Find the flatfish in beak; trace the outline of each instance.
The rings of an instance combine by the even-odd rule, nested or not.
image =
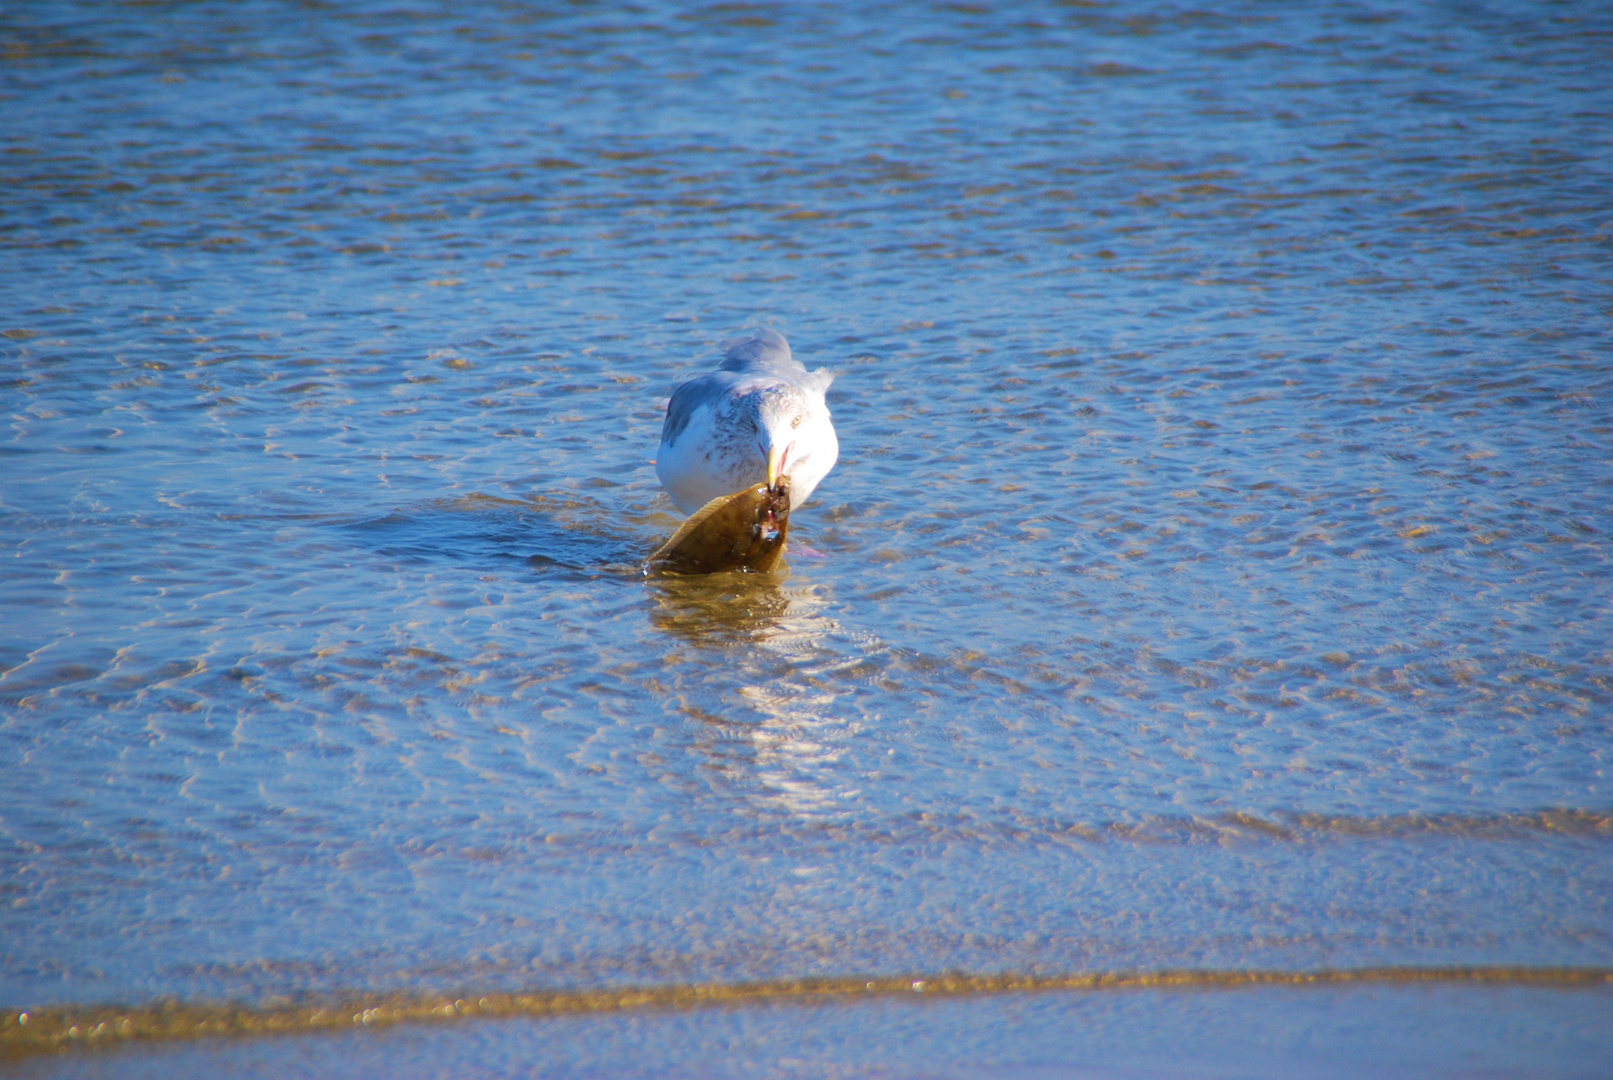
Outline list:
[[[773,570],[785,547],[790,509],[789,478],[782,475],[772,486],[758,485],[712,500],[693,514],[645,564],[644,573],[704,574],[736,570],[764,572]]]

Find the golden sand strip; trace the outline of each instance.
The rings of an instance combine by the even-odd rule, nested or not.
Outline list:
[[[361,995],[309,1004],[253,1006],[169,1001],[131,1008],[97,1006],[7,1010],[0,1014],[0,1055],[13,1057],[79,1046],[106,1046],[138,1041],[316,1032],[473,1017],[535,1017],[654,1008],[685,1008],[777,1000],[1063,991],[1232,989],[1259,986],[1322,986],[1373,983],[1470,983],[1570,988],[1613,985],[1613,969],[1558,967],[1384,967],[1317,971],[1242,971],[1186,970],[1145,973],[1096,973],[1055,976],[947,974],[873,978],[833,978],[744,983],[675,985],[581,991],[500,992],[454,996],[435,994]]]

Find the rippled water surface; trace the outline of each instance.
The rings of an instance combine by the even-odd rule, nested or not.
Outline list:
[[[1264,3],[629,7],[250,3],[16,5],[0,18],[0,1006],[278,999],[324,994],[569,988],[895,974],[1470,966],[1613,967],[1613,81],[1613,16],[1604,4]],[[830,366],[842,461],[795,519],[786,573],[646,582],[638,565],[679,523],[651,465],[670,387],[716,363],[717,341],[756,324],[781,329],[808,366]]]

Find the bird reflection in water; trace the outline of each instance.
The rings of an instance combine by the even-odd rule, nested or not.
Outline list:
[[[848,636],[825,612],[830,603],[811,585],[791,583],[785,574],[731,574],[656,578],[648,583],[656,602],[650,613],[651,625],[709,655],[709,666],[680,657],[679,670],[707,670],[706,676],[678,688],[690,715],[712,727],[712,739],[700,744],[720,773],[734,780],[736,789],[751,791],[754,810],[798,818],[824,819],[850,812],[857,792],[836,767],[861,726],[834,706],[845,694],[836,692],[833,670],[847,664],[844,647],[831,647],[829,639]],[[749,745],[750,754],[733,754],[736,738]]]

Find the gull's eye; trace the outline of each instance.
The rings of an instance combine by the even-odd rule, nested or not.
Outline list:
[[[803,416],[798,415],[793,418],[791,425],[792,429],[799,427],[803,420]]]

